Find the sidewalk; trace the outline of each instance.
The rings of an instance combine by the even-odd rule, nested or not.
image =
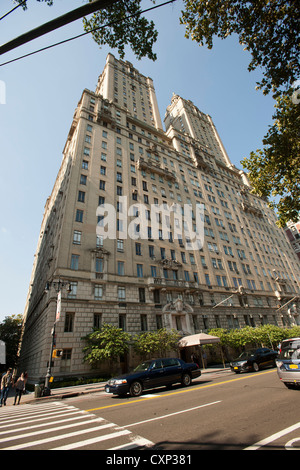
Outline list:
[[[88,384],[52,389],[50,396],[36,398],[34,392],[26,392],[26,394],[22,396],[20,404],[28,404],[39,403],[52,400],[59,399],[57,400],[73,397],[80,396],[80,395],[104,391],[104,389],[106,382],[98,382],[100,383]],[[208,373],[216,373],[230,370],[230,367],[210,367],[205,369],[201,369],[201,376]],[[11,406],[14,402],[15,393],[15,389],[11,389],[5,406]]]

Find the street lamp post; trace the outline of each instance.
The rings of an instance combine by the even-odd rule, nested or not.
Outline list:
[[[46,292],[50,290],[51,286],[56,290],[57,294],[57,301],[56,316],[51,333],[52,338],[51,343],[50,353],[47,371],[45,378],[44,392],[43,395],[48,397],[51,393],[51,390],[49,386],[49,383],[51,376],[52,359],[55,342],[55,335],[56,323],[60,320],[61,306],[61,293],[63,287],[67,286],[68,293],[72,291],[71,286],[69,282],[61,281],[60,278],[58,282],[47,282],[45,289]]]

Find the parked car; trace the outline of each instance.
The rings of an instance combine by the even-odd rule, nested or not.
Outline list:
[[[300,337],[296,338],[292,338],[282,341],[279,355],[277,361],[277,371],[279,379],[283,382],[286,387],[290,389],[300,389]]]
[[[237,359],[233,360],[230,364],[231,370],[236,373],[252,371],[257,371],[264,368],[274,366],[272,367],[276,367],[276,359],[278,355],[278,352],[267,348],[259,348],[243,352]]]
[[[198,365],[194,363],[186,363],[182,360],[177,358],[161,358],[163,359],[148,360],[143,362],[135,368],[133,372],[110,379],[104,388],[106,392],[119,395],[124,395],[128,393],[134,397],[140,396],[144,390],[164,386],[169,386],[176,383],[182,383],[183,386],[190,386],[192,379],[200,376],[201,372]]]

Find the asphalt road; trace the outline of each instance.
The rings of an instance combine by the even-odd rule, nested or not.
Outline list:
[[[146,393],[138,399],[113,397],[108,395],[85,401],[84,408],[135,433],[152,442],[155,449],[162,450],[239,450],[244,449],[292,426],[299,425],[292,433],[284,434],[281,440],[271,441],[259,448],[270,449],[281,448],[290,440],[299,437],[299,441],[294,441],[294,446],[298,445],[300,450],[300,391],[287,390],[277,377],[276,369],[269,369],[261,372],[237,375],[231,372],[205,375],[194,381],[192,387],[186,388],[173,386],[172,390],[158,389],[151,393]],[[80,407],[84,404],[77,403]]]
[[[48,449],[73,450],[115,450],[146,449],[159,453],[186,452],[196,450],[271,450],[300,449],[300,391],[287,390],[277,377],[276,368],[260,372],[237,375],[229,371],[206,374],[194,381],[192,386],[186,388],[175,386],[168,390],[164,388],[145,393],[139,398],[120,398],[101,392],[94,393],[77,397],[15,407],[11,406],[0,409],[0,449],[20,450],[25,449],[35,450]]]

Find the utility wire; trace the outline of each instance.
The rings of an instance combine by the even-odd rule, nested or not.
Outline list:
[[[32,52],[19,57],[0,64],[0,67],[7,65],[14,62],[22,59],[36,54],[57,46],[71,41],[82,37],[86,35],[107,27],[113,26],[113,25],[121,22],[118,19],[109,23],[105,24],[86,32],[50,45],[44,47]],[[171,3],[173,3],[177,0],[169,0],[161,4],[151,7],[140,12],[125,17],[122,21],[125,21],[139,15],[156,9]]]
[[[0,46],[0,55],[1,55],[37,38],[48,33],[68,24],[77,20],[98,10],[101,10],[110,6],[118,2],[120,0],[94,0],[92,1],[66,13],[61,16],[41,25],[34,29],[27,32],[16,38],[15,38],[7,43]]]
[[[16,6],[1,17],[0,18],[1,21],[3,19],[15,10],[21,6],[26,3],[27,0],[25,0],[23,1]]]

